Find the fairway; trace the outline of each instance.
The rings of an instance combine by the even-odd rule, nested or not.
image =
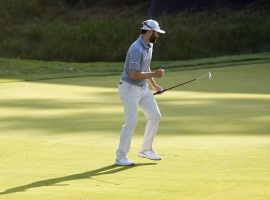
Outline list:
[[[138,126],[133,137],[130,158],[137,163],[132,167],[118,167],[113,165],[121,127],[123,123],[123,110],[117,92],[119,76],[83,77],[47,80],[31,82],[13,82],[0,84],[0,159],[0,199],[7,200],[127,200],[151,199],[160,200],[270,200],[270,83],[269,79],[270,69],[269,63],[237,65],[228,67],[169,72],[157,82],[165,88],[180,82],[194,78],[211,71],[213,76],[213,80],[202,79],[156,97],[162,116],[158,134],[155,140],[155,149],[164,159],[157,162],[137,157],[143,137],[145,120],[141,111]]]

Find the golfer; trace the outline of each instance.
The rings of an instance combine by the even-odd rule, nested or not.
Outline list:
[[[152,57],[153,45],[156,41],[160,33],[164,34],[166,31],[161,30],[157,21],[149,19],[142,23],[141,34],[137,40],[131,45],[127,53],[124,66],[124,70],[118,86],[119,95],[123,104],[125,117],[125,123],[122,127],[119,145],[116,154],[116,159],[115,164],[125,166],[132,165],[135,163],[127,158],[127,154],[129,153],[132,136],[137,125],[138,111],[138,107],[140,107],[147,119],[147,123],[144,134],[144,140],[140,150],[139,156],[153,160],[161,160],[161,157],[154,152],[153,147],[153,141],[157,131],[161,115],[157,104],[152,93],[148,87],[150,85],[154,91],[162,91],[163,89],[154,81],[154,77],[161,78],[164,74],[164,69],[159,69],[153,72],[150,69],[150,65]]]

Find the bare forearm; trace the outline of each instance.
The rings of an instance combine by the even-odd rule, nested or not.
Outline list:
[[[149,84],[153,87],[156,86],[156,82],[155,82],[153,77],[149,78],[147,80]]]
[[[153,87],[157,86],[157,85],[153,77],[149,78],[147,80],[151,87]],[[151,72],[151,70],[149,67],[149,72]]]
[[[131,70],[130,69],[129,74],[130,78],[133,80],[143,80],[147,79],[147,80],[153,77],[154,77],[155,73],[153,72],[139,72]]]

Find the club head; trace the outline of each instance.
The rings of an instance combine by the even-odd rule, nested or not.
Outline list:
[[[208,72],[208,79],[211,80],[212,80],[212,76],[211,72]]]

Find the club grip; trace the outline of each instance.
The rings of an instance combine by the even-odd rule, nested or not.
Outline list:
[[[165,91],[163,89],[162,91],[158,91],[152,94],[154,95],[161,94]]]

